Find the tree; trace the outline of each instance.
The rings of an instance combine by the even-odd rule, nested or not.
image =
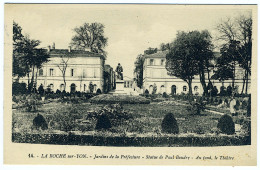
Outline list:
[[[244,69],[245,73],[244,77],[244,81],[242,91],[241,93],[243,93],[244,89],[244,85],[246,82],[246,86],[245,93],[247,94],[248,87],[248,83],[249,75],[251,75],[251,69],[252,51],[252,16],[248,16],[248,17],[242,15],[238,19],[237,17],[238,28],[239,26],[238,33],[238,39],[240,40],[241,44],[239,52],[239,56],[238,61],[239,65]]]
[[[24,37],[24,36],[22,33],[22,28],[15,22],[13,22],[13,52],[12,59],[13,57],[12,68],[12,74],[13,76],[17,76],[17,79],[21,78],[19,77],[24,77],[29,72],[29,68],[22,60],[22,56],[21,49]]]
[[[79,49],[83,49],[90,48],[91,52],[93,52],[101,54],[105,56],[106,56],[106,51],[105,53],[104,49],[107,44],[107,42],[108,38],[104,36],[104,30],[105,26],[103,24],[94,22],[96,23],[94,23],[88,24],[90,23],[84,23],[82,26],[74,28],[75,35],[72,38],[71,45],[76,48]]]
[[[175,76],[183,80],[188,83],[189,89],[189,95],[192,95],[192,81],[194,77],[194,76],[199,74],[198,68],[198,64],[196,61],[196,57],[193,52],[193,48],[190,48],[192,37],[194,35],[190,34],[192,33],[178,32],[176,38],[173,43],[173,46],[169,52],[166,56],[166,65],[167,73],[170,75]]]
[[[235,76],[236,70],[236,66],[238,63],[240,67],[244,69],[244,78],[242,92],[240,93],[243,93],[244,87],[245,82],[246,84],[246,88],[245,92],[247,93],[247,91],[249,75],[251,75],[251,70],[252,48],[252,17],[251,15],[247,16],[241,15],[234,19],[229,18],[225,20],[220,22],[220,24],[218,24],[217,29],[219,33],[218,40],[221,40],[223,43],[221,47],[221,57],[225,58],[232,66],[233,72],[232,84],[232,88],[234,88]]]
[[[163,51],[170,50],[171,47],[170,43],[165,43],[167,44],[163,43],[160,45],[160,50]]]
[[[62,74],[64,85],[64,89],[66,92],[66,72],[68,64],[68,62],[70,58],[69,56],[63,56],[63,55],[59,58],[61,58],[61,63],[57,65]]]
[[[205,71],[207,71],[209,76],[209,69],[212,65],[211,61],[214,57],[213,50],[213,45],[211,40],[212,38],[210,34],[207,30],[205,30],[201,32],[197,31],[193,31],[188,33],[190,35],[189,44],[190,52],[192,56],[193,54],[197,63],[199,76],[200,77],[200,81],[202,85],[204,92],[204,94],[208,94],[207,87],[205,80]]]
[[[210,78],[221,81],[222,82],[222,86],[224,86],[224,81],[230,79],[234,80],[234,74],[233,69],[234,71],[234,65],[232,63],[233,58],[227,55],[229,54],[225,51],[229,48],[226,48],[222,47],[220,53],[221,53],[220,57],[216,58],[216,64],[215,66],[216,70],[214,70],[214,73],[212,77]]]
[[[37,81],[37,74],[39,67],[40,69],[43,63],[48,61],[49,56],[46,51],[47,50],[41,49],[37,49],[36,47],[40,44],[40,40],[36,40],[30,39],[28,35],[24,36],[22,33],[22,28],[15,22],[13,22],[13,76],[23,77],[27,75],[28,79],[28,90],[30,90],[35,89]]]
[[[143,82],[143,67],[145,59],[143,55],[141,54],[139,54],[136,59],[135,63],[135,67],[134,71],[136,78],[137,82],[137,86],[140,88],[142,88]]]
[[[46,51],[47,50],[41,49],[36,49],[36,48],[40,43],[40,41],[38,40],[32,40],[28,37],[30,36],[25,36],[25,38],[23,40],[22,46],[21,48],[22,58],[21,62],[23,62],[28,66],[29,66],[31,74],[31,78],[29,78],[29,73],[27,73],[28,79],[28,88],[30,91],[33,90],[36,85],[37,81],[35,78],[35,69],[37,74],[38,69],[41,68],[42,64],[48,61],[49,56]]]
[[[157,53],[158,48],[157,50],[157,48],[153,48],[149,47],[148,49],[144,51],[144,54],[150,55],[151,54]]]

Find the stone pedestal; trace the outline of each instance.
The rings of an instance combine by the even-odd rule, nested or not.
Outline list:
[[[116,89],[114,91],[110,92],[110,94],[117,95],[126,95],[127,93],[126,91],[125,93],[124,86],[124,80],[116,80]]]
[[[116,80],[116,91],[124,91],[124,81],[122,80]]]

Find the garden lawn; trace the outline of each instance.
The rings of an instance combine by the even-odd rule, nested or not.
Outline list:
[[[119,136],[136,135],[140,136],[153,135],[161,135],[161,123],[164,117],[168,113],[173,113],[178,122],[180,134],[190,133],[205,134],[213,133],[216,131],[218,120],[221,115],[217,115],[209,112],[202,112],[202,115],[192,115],[186,110],[186,106],[179,105],[173,106],[166,106],[155,103],[147,104],[124,104],[122,108],[134,117],[134,118],[122,121],[116,126],[114,126],[109,130],[107,132],[95,130],[96,119],[90,119],[86,120],[88,113],[103,108],[104,104],[92,104],[88,103],[72,104],[68,104],[56,102],[51,102],[40,107],[38,112],[27,112],[22,109],[13,109],[13,132],[24,133],[67,133],[62,127],[65,122],[72,126],[70,131],[73,131],[82,134],[88,134],[90,133],[98,135],[106,135],[110,136],[112,135]],[[49,125],[49,129],[45,131],[40,131],[32,129],[33,120],[37,113],[43,114]],[[63,117],[63,115],[68,115],[67,117]]]

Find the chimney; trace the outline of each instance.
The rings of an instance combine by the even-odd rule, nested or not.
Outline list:
[[[68,52],[71,52],[71,46],[68,46]]]
[[[50,52],[51,48],[51,46],[49,44],[47,47],[48,52]]]
[[[85,51],[91,52],[91,48],[89,47],[85,47]]]
[[[55,49],[55,43],[53,41],[52,49]]]

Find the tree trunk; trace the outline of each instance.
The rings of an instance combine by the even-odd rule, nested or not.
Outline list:
[[[37,66],[36,71],[35,84],[35,88],[34,93],[36,91],[37,85],[38,72],[38,68]]]
[[[30,80],[29,73],[27,73],[28,83],[28,90],[30,90]]]
[[[233,72],[232,85],[232,92],[234,90],[235,82],[235,76],[236,78],[235,73],[235,60],[233,63]]]
[[[200,81],[203,88],[203,96],[206,95],[207,95],[208,91],[207,90],[207,86],[205,80],[205,73],[203,69],[204,68],[201,68],[199,76],[200,76]]]
[[[248,75],[249,72],[247,70],[246,75],[246,85],[245,94],[247,94],[248,86],[248,81],[249,73]]]
[[[32,69],[33,67],[32,72],[31,84],[31,88],[33,88],[30,90],[33,90],[34,78],[34,71],[35,67],[33,65]]]
[[[246,73],[246,69],[243,77],[243,84],[241,94],[243,94],[245,85]]]
[[[192,95],[192,79],[188,80],[189,94],[191,97]]]
[[[65,74],[63,74],[64,85],[64,89],[66,92],[66,85]]]

